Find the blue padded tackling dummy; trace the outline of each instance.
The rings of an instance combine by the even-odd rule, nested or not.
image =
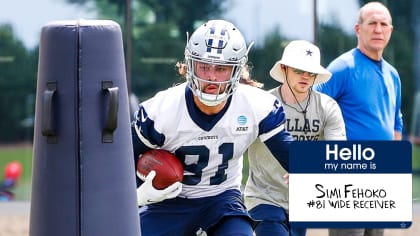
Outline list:
[[[40,41],[34,135],[32,184],[29,235],[40,236],[125,235],[140,235],[135,188],[135,179],[130,124],[128,96],[121,29],[116,22],[105,20],[52,21],[42,28]]]

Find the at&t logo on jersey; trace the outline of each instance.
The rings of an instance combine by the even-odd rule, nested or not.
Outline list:
[[[243,115],[241,115],[237,117],[236,122],[237,120],[237,125],[235,129],[235,131],[240,133],[243,132],[247,132],[249,127],[247,125],[247,117]]]

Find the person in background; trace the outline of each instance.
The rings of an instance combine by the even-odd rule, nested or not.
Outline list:
[[[344,121],[338,104],[328,96],[312,90],[313,84],[327,81],[332,74],[320,65],[320,51],[317,46],[303,40],[296,40],[290,42],[285,48],[281,59],[275,63],[270,72],[271,77],[282,84],[268,92],[281,99],[286,115],[286,130],[292,134],[294,140],[301,141],[332,140],[346,140]],[[268,150],[265,144],[257,140],[250,147],[248,151],[249,167],[249,175],[245,189],[245,202],[253,219],[258,221],[255,231],[257,236],[282,235],[302,236],[306,234],[306,230],[302,228],[291,228],[288,219],[289,200],[288,195],[287,170],[277,163],[275,159]]]
[[[252,221],[245,207],[240,189],[242,177],[243,154],[254,140],[258,139],[265,144],[283,167],[288,168],[289,145],[293,141],[292,137],[285,129],[285,115],[280,101],[274,96],[258,88],[239,84],[240,76],[248,58],[249,49],[240,31],[232,23],[222,20],[211,20],[198,27],[187,41],[185,52],[185,68],[181,62],[178,69],[181,74],[186,70],[186,82],[157,93],[154,97],[140,103],[132,129],[135,159],[136,163],[144,152],[150,149],[161,148],[173,153],[180,159],[184,169],[184,177],[182,183],[178,182],[162,190],[155,189],[152,184],[155,172],[151,171],[138,187],[137,194],[139,209],[141,233],[144,236],[153,235],[253,235]]]
[[[403,123],[401,111],[401,83],[397,70],[383,58],[383,53],[391,37],[393,29],[391,14],[385,5],[378,2],[369,2],[360,8],[357,22],[354,27],[357,38],[357,47],[341,55],[330,63],[327,69],[332,72],[332,78],[327,82],[315,87],[315,89],[328,95],[336,100],[342,111],[346,127],[346,131],[348,140],[402,140]],[[384,229],[329,229],[329,236],[379,236],[384,235]]]

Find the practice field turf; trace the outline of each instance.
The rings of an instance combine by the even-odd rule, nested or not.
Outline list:
[[[31,185],[32,167],[32,146],[29,144],[21,144],[17,145],[0,145],[0,169],[2,173],[1,179],[4,177],[4,169],[7,164],[12,161],[19,161],[22,166],[22,174],[18,183],[14,190],[16,196],[16,200],[26,201],[30,200]],[[420,171],[417,170],[413,176],[413,200],[420,203]],[[244,177],[243,184],[245,184],[246,179],[248,175],[248,164],[246,156],[244,158],[244,172],[243,170]],[[420,159],[417,155],[420,155],[417,148],[414,148],[413,156],[415,156],[412,160]]]
[[[4,177],[4,170],[7,164],[12,161],[17,161],[21,163],[22,167],[22,172],[19,180],[13,191],[16,195],[16,200],[30,200],[30,191],[32,171],[32,146],[29,144],[20,144],[18,145],[0,145],[0,161],[1,179],[5,178]]]

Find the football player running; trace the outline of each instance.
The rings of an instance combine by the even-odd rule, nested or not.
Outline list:
[[[286,129],[292,134],[294,139],[298,141],[337,140],[346,140],[346,135],[344,121],[338,104],[331,98],[326,95],[312,90],[313,84],[327,81],[332,74],[320,65],[320,51],[315,45],[303,40],[296,40],[289,43],[284,50],[281,60],[275,63],[270,72],[271,77],[280,82],[281,85],[269,91],[282,101],[287,118]],[[276,163],[275,159],[264,144],[257,140],[251,146],[248,151],[249,167],[249,176],[245,190],[245,202],[252,217],[258,222],[255,231],[257,236],[275,235],[294,236],[304,236],[307,231],[303,228],[291,228],[288,219],[288,192],[287,177],[287,171],[280,165]]]
[[[149,174],[137,190],[141,231],[142,236],[154,235],[253,235],[250,218],[244,205],[240,190],[242,176],[243,154],[254,140],[258,139],[267,146],[280,165],[288,170],[288,160],[289,146],[293,139],[285,129],[285,115],[280,102],[276,97],[260,89],[239,84],[240,72],[246,64],[249,49],[240,31],[232,23],[222,20],[211,20],[196,29],[187,42],[185,50],[186,82],[157,93],[156,95],[140,104],[133,125],[133,143],[136,163],[139,155],[149,149],[162,148],[175,154],[183,162],[184,174],[182,184],[178,182],[161,191],[152,187],[153,174]]]

